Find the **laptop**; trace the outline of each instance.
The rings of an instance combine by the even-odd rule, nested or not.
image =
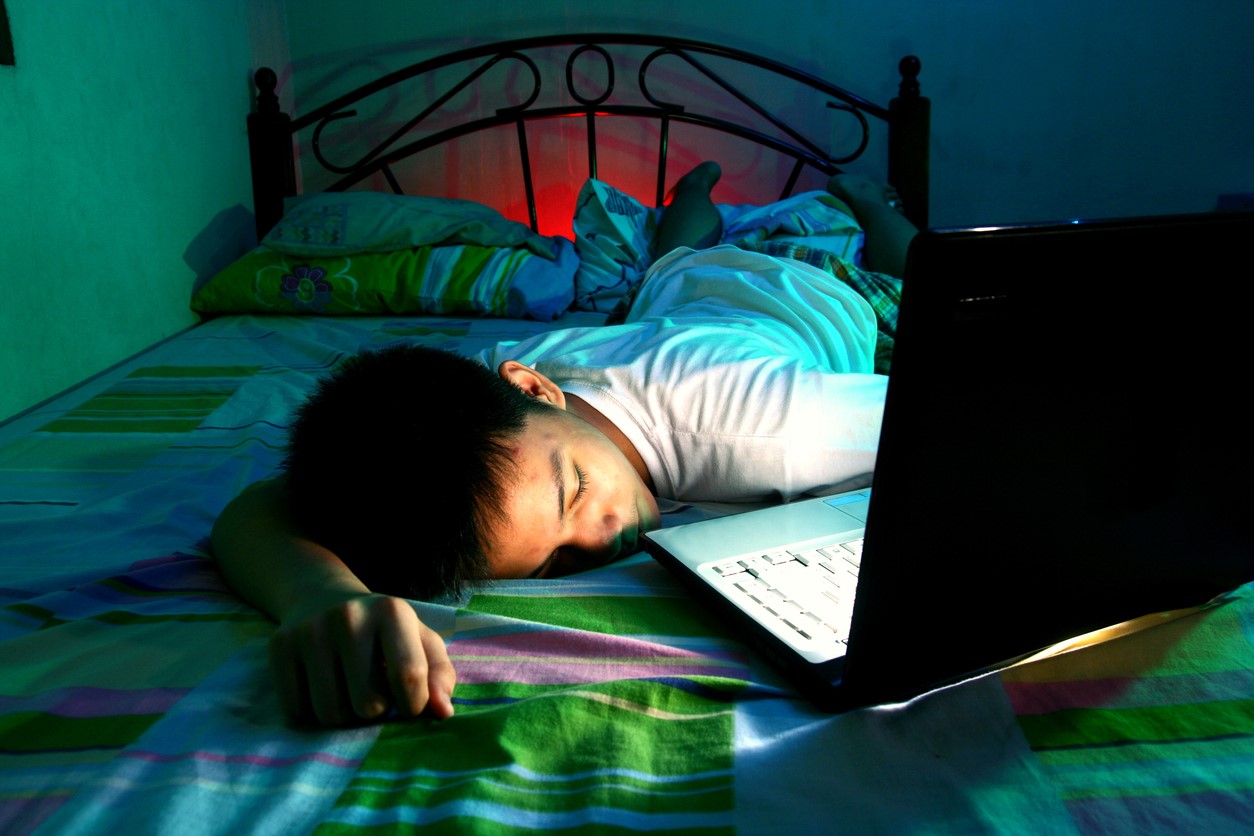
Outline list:
[[[1254,578],[1254,417],[1248,404],[1254,358],[1253,213],[1242,212],[925,231],[911,245],[874,479],[868,490],[788,504],[651,532],[644,547],[783,671],[803,695],[833,712],[898,700],[1006,664],[1062,640],[1149,613],[1196,605]]]

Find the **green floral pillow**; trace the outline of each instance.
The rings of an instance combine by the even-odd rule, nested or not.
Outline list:
[[[445,245],[408,248],[379,253],[300,255],[278,252],[264,246],[250,252],[213,277],[194,295],[191,308],[203,314],[267,313],[330,315],[446,314],[496,316],[550,320],[562,314],[573,302],[574,276],[578,261],[572,242],[556,238],[556,259],[539,256],[529,249],[470,245]]]
[[[554,238],[539,235],[524,224],[507,219],[494,209],[474,201],[365,191],[312,193],[292,199],[282,218],[260,243],[271,250],[299,256],[348,255],[358,253],[380,253],[431,245],[460,244],[508,248],[525,248],[549,258],[555,257],[558,244]]]

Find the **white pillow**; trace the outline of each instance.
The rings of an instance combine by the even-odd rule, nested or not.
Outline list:
[[[315,193],[295,199],[281,221],[266,235],[261,244],[272,251],[299,256],[317,256],[388,252],[436,244],[463,244],[513,248],[522,247],[551,260],[559,254],[556,240],[535,233],[524,224],[507,219],[494,209],[473,201],[360,191]]]

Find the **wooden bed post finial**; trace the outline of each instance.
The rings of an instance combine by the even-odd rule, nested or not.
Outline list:
[[[920,229],[928,228],[929,186],[930,100],[920,95],[919,75],[922,63],[916,56],[908,55],[901,59],[898,66],[901,77],[898,96],[890,101],[888,177],[900,196],[906,216]]]
[[[899,95],[904,98],[916,98],[920,96],[920,87],[918,78],[921,68],[921,62],[917,56],[907,55],[900,60],[898,68],[901,76],[901,81],[899,85]]]
[[[282,218],[284,198],[296,194],[296,187],[290,116],[280,110],[276,91],[278,80],[275,70],[263,66],[254,73],[254,82],[257,88],[256,110],[247,116],[247,124],[252,174],[254,211],[258,241]]]
[[[276,92],[278,80],[277,75],[274,70],[268,67],[261,67],[254,75],[254,83],[258,91],[256,97],[256,111],[263,113],[277,113],[279,109],[278,98]]]

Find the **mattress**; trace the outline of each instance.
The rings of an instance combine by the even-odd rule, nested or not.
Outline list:
[[[336,832],[407,826],[491,833],[564,828],[655,830],[842,832],[975,831],[1236,831],[1254,818],[1254,585],[1244,586],[1198,609],[1160,614],[1069,644],[1033,660],[895,704],[838,715],[823,714],[798,697],[765,662],[705,613],[663,569],[643,554],[569,578],[498,582],[451,601],[413,604],[422,620],[443,635],[459,674],[453,718],[389,722],[339,730],[295,728],[284,722],[268,678],[265,647],[274,625],[232,593],[217,573],[206,543],[215,515],[241,488],[272,473],[281,458],[286,420],[317,375],[358,349],[409,340],[468,353],[549,327],[598,322],[601,315],[584,312],[551,323],[493,318],[226,316],[205,322],[0,429],[0,832]],[[728,510],[663,502],[667,525]]]

